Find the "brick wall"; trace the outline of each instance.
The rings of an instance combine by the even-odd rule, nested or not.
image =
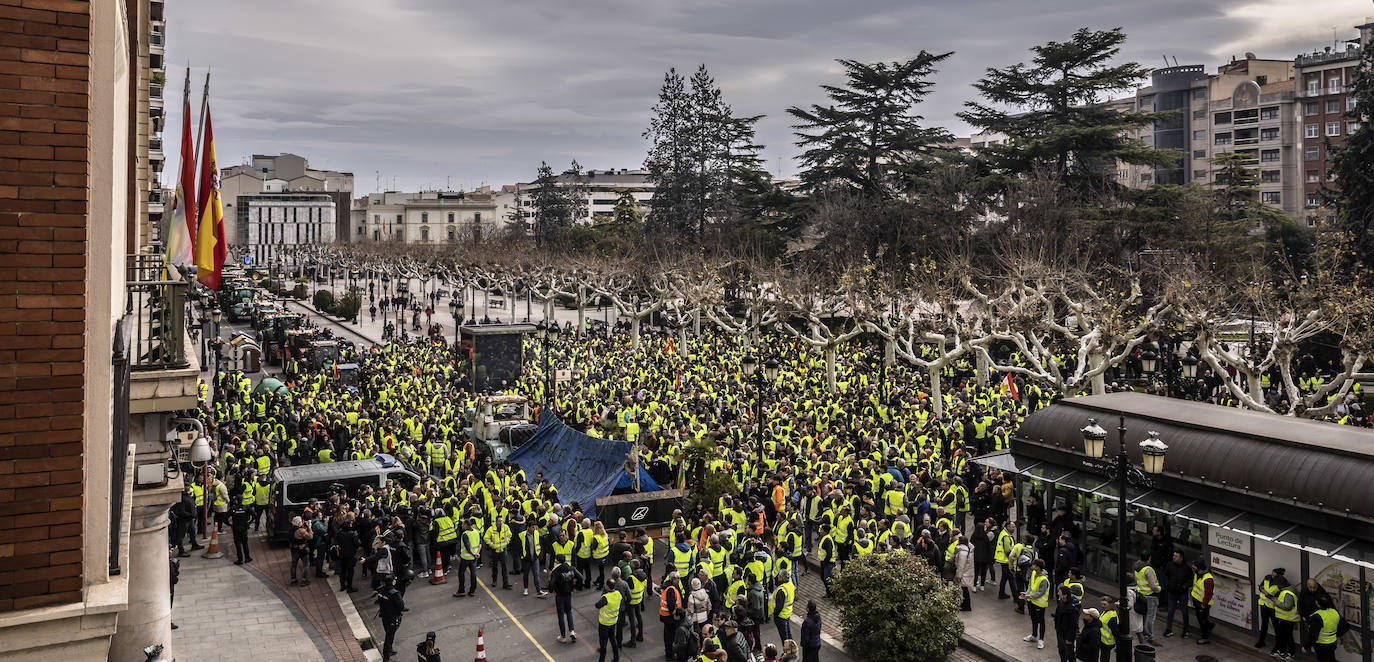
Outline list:
[[[89,26],[91,9],[87,0],[0,0],[0,612],[81,600],[85,296],[88,159]]]

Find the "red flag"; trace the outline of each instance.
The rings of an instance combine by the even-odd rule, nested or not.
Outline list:
[[[1008,372],[1006,375],[1005,386],[1008,393],[1013,400],[1019,401],[1019,394],[1014,381],[1012,373]]]
[[[227,252],[223,223],[223,215],[219,187],[219,176],[215,152],[210,109],[205,108],[204,139],[199,186],[199,228],[196,247],[196,260],[199,282],[216,291],[220,285],[222,269]]]
[[[667,339],[667,343],[665,353],[670,354],[675,354],[675,346],[671,337]]]
[[[167,262],[179,266],[190,266],[195,264],[195,239],[197,232],[197,213],[195,179],[195,151],[191,135],[189,95],[189,70],[184,100],[179,172],[173,203],[173,219],[168,228],[167,246]]]

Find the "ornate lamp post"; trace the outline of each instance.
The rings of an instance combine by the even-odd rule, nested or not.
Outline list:
[[[1117,662],[1130,662],[1133,642],[1130,626],[1131,610],[1127,608],[1128,557],[1126,550],[1129,529],[1127,519],[1128,490],[1131,484],[1144,487],[1152,486],[1152,477],[1163,472],[1164,458],[1168,448],[1155,431],[1149,431],[1147,439],[1139,444],[1143,458],[1143,471],[1130,463],[1125,439],[1127,431],[1124,414],[1119,414],[1119,452],[1111,459],[1105,458],[1105,441],[1108,433],[1091,417],[1082,431],[1085,453],[1089,459],[1085,464],[1092,470],[1110,476],[1117,484],[1118,491],[1117,516],[1117,557],[1119,590],[1117,648]]]
[[[449,301],[449,311],[454,322],[454,348],[455,354],[459,343],[459,330],[461,315],[461,308],[456,296]]]
[[[556,379],[551,367],[550,344],[550,334],[556,332],[556,324],[551,324],[546,321],[541,321],[536,326],[536,336],[541,345],[542,367],[546,382],[546,406],[551,410],[555,410],[556,396]]]
[[[770,358],[762,363],[764,370],[759,372],[760,360],[752,354],[744,357],[741,364],[746,377],[752,378],[756,389],[754,405],[755,409],[756,442],[758,446],[758,457],[760,468],[766,467],[763,438],[763,431],[765,424],[763,417],[763,393],[765,382],[772,383],[776,381],[780,366],[776,359]]]

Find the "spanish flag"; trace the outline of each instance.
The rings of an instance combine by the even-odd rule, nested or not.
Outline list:
[[[227,252],[223,223],[223,216],[210,110],[207,105],[205,110],[204,131],[204,140],[199,187],[199,224],[195,246],[195,259],[199,282],[213,290],[217,290],[220,284],[222,269]]]
[[[168,228],[166,263],[177,266],[190,266],[195,263],[194,244],[197,223],[195,187],[195,150],[192,143],[189,96],[189,66],[188,68],[182,115],[182,127],[179,172],[173,203],[173,219]]]

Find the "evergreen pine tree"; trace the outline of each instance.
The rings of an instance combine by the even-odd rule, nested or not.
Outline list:
[[[1374,127],[1370,126],[1369,109],[1374,108],[1374,46],[1366,44],[1350,90],[1356,106],[1347,113],[1350,119],[1359,123],[1357,129],[1349,133],[1344,146],[1334,150],[1331,177],[1339,191],[1328,192],[1328,196],[1336,205],[1338,214],[1335,229],[1339,236],[1341,245],[1341,265],[1359,280],[1365,282],[1374,281]]]

